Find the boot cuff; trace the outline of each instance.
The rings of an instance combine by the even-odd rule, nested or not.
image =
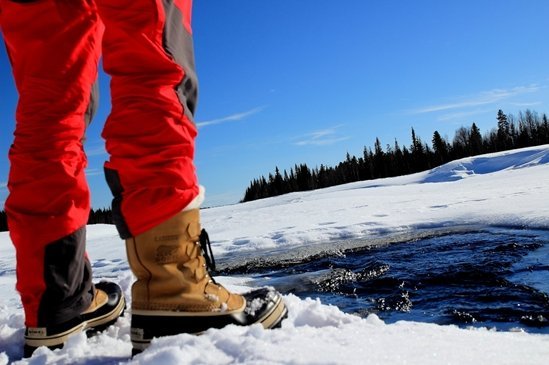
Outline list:
[[[205,199],[205,188],[201,185],[199,185],[199,193],[183,210],[183,211],[187,211],[200,208]]]

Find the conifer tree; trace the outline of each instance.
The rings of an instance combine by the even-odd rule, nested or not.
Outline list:
[[[497,115],[498,124],[497,131],[497,144],[498,142],[497,150],[499,151],[504,150],[510,147],[510,128],[506,113],[505,115],[501,109],[499,109]]]
[[[482,136],[479,129],[476,125],[477,124],[473,123],[471,129],[468,146],[470,155],[473,156],[478,155],[482,153],[483,147]]]
[[[447,142],[443,139],[438,131],[435,131],[433,135],[432,142],[432,144],[435,156],[435,162],[439,164],[441,164],[447,161],[448,157],[449,149]]]

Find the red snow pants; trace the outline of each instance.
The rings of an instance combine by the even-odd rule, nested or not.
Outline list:
[[[113,212],[116,225],[122,238],[127,238],[150,229],[184,209],[198,194],[198,185],[193,162],[196,131],[193,119],[197,91],[190,23],[192,0],[0,0],[0,25],[10,59],[19,96],[16,114],[15,138],[9,153],[11,166],[8,182],[9,196],[5,204],[11,237],[16,249],[17,265],[17,287],[22,299],[28,327],[45,327],[58,324],[79,314],[89,306],[93,293],[91,270],[85,251],[85,230],[90,208],[89,191],[85,176],[87,162],[82,145],[86,126],[91,118],[96,100],[95,89],[99,59],[102,52],[104,69],[111,77],[112,108],[102,133],[110,159],[105,164],[106,177],[114,196]]]

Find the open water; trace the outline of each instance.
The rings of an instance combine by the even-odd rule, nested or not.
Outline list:
[[[302,255],[291,260],[274,257],[265,258],[227,267],[224,271],[232,274],[241,273],[253,277],[257,284],[273,285],[285,293],[292,293],[300,297],[320,298],[323,303],[336,305],[343,311],[363,316],[374,313],[388,323],[403,320],[494,328],[498,330],[522,330],[534,333],[549,333],[549,231],[490,227],[475,230],[442,233],[424,237],[394,242],[361,246],[355,242],[346,249],[344,245],[336,250],[326,250],[309,255]]]

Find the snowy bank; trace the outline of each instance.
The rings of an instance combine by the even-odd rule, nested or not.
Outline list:
[[[309,192],[296,193],[247,203],[203,210],[203,225],[208,229],[218,254],[264,249],[284,250],[299,245],[311,245],[335,240],[370,239],[376,236],[409,232],[424,228],[432,230],[469,224],[549,229],[549,145],[462,159],[428,171],[406,176],[353,183]]]

